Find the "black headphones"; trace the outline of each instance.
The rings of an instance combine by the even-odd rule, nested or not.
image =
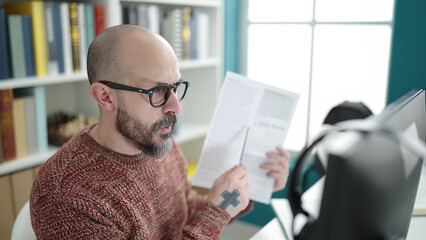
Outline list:
[[[293,170],[292,176],[290,180],[289,187],[288,198],[293,215],[292,233],[295,240],[305,239],[307,232],[311,229],[313,224],[315,223],[315,219],[302,207],[301,198],[303,192],[301,180],[302,170],[308,155],[310,154],[316,145],[322,141],[327,134],[327,132],[318,137],[312,144],[303,151],[296,161],[296,164]],[[307,219],[307,222],[298,234],[295,233],[295,228],[294,224],[296,217],[300,214],[304,215]]]
[[[410,139],[400,133],[385,127],[379,127],[375,128],[370,126],[364,127],[366,126],[358,128],[349,128],[339,127],[333,128],[321,134],[301,153],[296,161],[292,176],[290,180],[289,187],[288,198],[293,215],[292,230],[291,230],[295,240],[301,240],[306,239],[311,233],[316,221],[316,219],[309,214],[302,206],[301,198],[303,193],[301,178],[307,157],[312,151],[325,137],[331,133],[346,132],[357,132],[363,134],[369,134],[376,133],[388,136],[392,139],[401,143],[417,155],[425,157],[426,155],[426,150],[424,142]],[[297,234],[295,231],[295,218],[301,214],[306,217],[307,221],[301,230]]]

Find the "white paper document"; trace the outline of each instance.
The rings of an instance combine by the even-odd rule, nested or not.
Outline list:
[[[277,146],[282,146],[286,136],[299,98],[298,94],[251,80],[244,76],[232,72],[228,72],[222,87],[210,127],[208,131],[194,177],[192,181],[192,185],[206,188],[210,188],[218,177],[227,170],[238,164],[242,158],[242,164],[246,165],[251,187],[249,198],[255,201],[268,204],[271,198],[274,183],[274,179],[267,177],[267,171],[260,168],[261,163],[276,161],[266,157],[266,152],[275,152]]]

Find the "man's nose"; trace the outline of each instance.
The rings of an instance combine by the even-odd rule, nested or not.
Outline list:
[[[177,95],[173,90],[170,94],[169,98],[165,105],[163,107],[164,113],[169,113],[175,115],[179,114],[180,113],[182,109]]]

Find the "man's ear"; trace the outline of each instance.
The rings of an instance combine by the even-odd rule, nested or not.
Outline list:
[[[96,82],[90,85],[90,94],[95,100],[101,108],[109,112],[111,112],[115,110],[116,106],[116,95],[114,91],[105,85],[98,82]]]

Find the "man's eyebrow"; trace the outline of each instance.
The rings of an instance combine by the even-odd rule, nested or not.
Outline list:
[[[179,80],[171,84],[167,83],[169,82],[165,82],[157,81],[156,84],[159,85],[176,85],[179,81],[180,83],[181,79],[177,79]]]
[[[154,86],[161,85],[175,85],[183,79],[181,78],[180,77],[177,81],[171,84],[168,83],[168,82],[160,80],[156,80],[146,79],[145,83],[149,86],[156,87]]]

